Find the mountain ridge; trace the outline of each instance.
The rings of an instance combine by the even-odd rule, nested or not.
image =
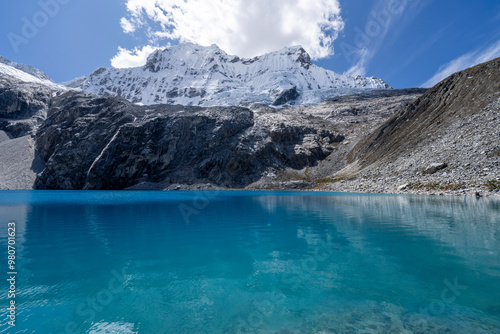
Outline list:
[[[70,189],[291,189],[389,193],[446,193],[464,195],[480,191],[486,196],[499,196],[500,179],[500,58],[451,75],[429,90],[411,89],[402,90],[364,89],[363,93],[334,97],[312,106],[298,105],[285,108],[274,108],[262,103],[254,103],[248,106],[215,107],[172,105],[142,106],[117,96],[101,97],[75,90],[55,91],[40,83],[24,81],[0,71],[0,152],[7,172],[0,173],[0,188]],[[267,61],[280,61],[307,71],[313,67],[301,49],[295,48],[279,60],[271,56]],[[173,65],[162,52],[154,54],[147,67],[136,69],[148,74]],[[276,97],[286,103],[299,97],[302,90],[277,91]],[[262,63],[262,57],[251,60],[229,59],[221,52],[220,57],[241,67]],[[0,68],[7,68],[10,72],[41,80],[11,66],[0,63]],[[107,69],[98,69],[93,76],[101,76]],[[218,62],[207,59],[213,66]],[[193,61],[201,60],[195,55]]]
[[[375,89],[391,89],[389,85],[379,78],[371,77],[341,75],[314,65],[306,51],[300,46],[286,48],[249,59],[229,55],[215,45],[207,47],[186,43],[155,51],[149,56],[145,65],[141,67],[119,69],[115,68],[100,68],[93,72],[81,85],[81,91],[99,96],[122,96],[131,102],[148,105],[155,104],[173,104],[210,106],[249,105],[253,103],[262,103],[270,105],[295,104],[313,104],[321,102],[327,98]]]
[[[28,65],[11,61],[1,56],[0,57],[0,63],[13,67],[19,70],[29,74],[41,80],[47,80],[53,82],[53,80],[42,71],[41,70],[30,65]]]
[[[39,84],[47,87],[53,90],[63,91],[69,89],[65,86],[56,83],[42,71],[32,66],[20,63],[13,62],[1,56],[0,57],[0,76],[3,75],[12,77],[22,82],[29,83]]]

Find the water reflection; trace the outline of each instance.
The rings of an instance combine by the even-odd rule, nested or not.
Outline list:
[[[15,192],[8,197],[0,195],[0,219],[18,219],[23,246],[20,269],[19,320],[25,330],[56,333],[69,323],[75,323],[86,333],[115,327],[126,332],[211,332],[215,333],[288,331],[297,332],[332,331],[355,333],[371,327],[376,332],[410,330],[425,332],[495,332],[500,316],[500,291],[496,288],[500,282],[500,202],[484,198],[480,200],[466,198],[298,193],[222,192],[218,193],[114,192]],[[89,298],[108,296],[109,302],[99,304],[93,313],[86,312]],[[116,272],[123,273],[120,293],[108,293]],[[449,300],[439,314],[433,312],[442,302],[443,290]],[[450,294],[449,282],[460,294]],[[0,296],[0,303],[6,303],[5,296]],[[378,328],[384,322],[391,325]]]
[[[291,217],[299,213],[306,214],[313,223],[306,227],[298,226],[297,235],[305,239],[309,245],[322,238],[342,237],[348,245],[348,254],[342,259],[336,259],[337,267],[331,270],[339,270],[338,266],[345,265],[348,270],[338,275],[348,289],[357,284],[360,291],[370,281],[377,287],[383,287],[379,296],[373,291],[364,293],[398,304],[409,302],[416,303],[436,298],[447,285],[443,282],[457,281],[460,286],[466,286],[468,291],[461,296],[459,303],[499,315],[500,290],[492,288],[492,282],[500,282],[500,204],[499,200],[469,198],[398,196],[339,195],[335,196],[306,196],[298,198],[291,196],[262,196],[255,199],[261,206],[273,211],[286,207]],[[352,261],[356,262],[355,271],[349,272]]]
[[[336,228],[362,229],[371,227],[376,228],[382,228],[386,231],[393,229],[404,232],[407,228],[414,235],[431,239],[437,243],[452,247],[455,253],[466,258],[473,258],[477,256],[490,257],[493,264],[498,265],[498,253],[500,249],[500,200],[483,198],[479,201],[473,198],[437,197],[429,196],[339,195],[337,196],[260,196],[254,198],[265,209],[274,212],[281,207],[285,207],[289,213],[306,213],[315,217],[318,227],[323,223],[330,223],[334,224],[339,221],[349,222],[347,224],[337,225]]]

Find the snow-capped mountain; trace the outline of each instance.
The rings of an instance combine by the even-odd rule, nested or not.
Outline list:
[[[87,77],[83,76],[82,77],[78,77],[72,80],[60,83],[60,84],[65,86],[69,88],[75,88],[79,89],[81,87],[82,83],[86,81],[87,79]]]
[[[298,104],[311,104],[320,102],[330,97],[355,93],[361,90],[391,88],[383,80],[373,77],[351,76],[341,75],[314,65],[306,51],[300,46],[287,48],[250,59],[244,59],[229,55],[215,45],[204,47],[192,44],[181,44],[153,52],[148,58],[146,65],[140,67],[123,69],[111,68],[100,68],[81,84],[82,91],[100,96],[114,95],[123,97],[132,102],[148,105],[161,103],[172,104],[211,106],[243,105],[255,102],[278,105],[287,103]]]
[[[47,75],[40,70],[31,66],[19,63],[13,62],[0,56],[0,75],[5,75],[13,77],[23,82],[34,83],[43,85],[48,87],[53,90],[66,90],[69,89],[65,86],[54,83]]]

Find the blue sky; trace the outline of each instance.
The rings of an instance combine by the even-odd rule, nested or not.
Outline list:
[[[457,70],[500,56],[500,2],[496,0],[282,0],[189,0],[185,1],[173,0],[32,0],[14,1],[10,0],[3,3],[0,15],[0,55],[13,61],[29,64],[42,70],[57,82],[88,75],[99,67],[110,67],[112,58],[115,66],[129,66],[133,62],[141,63],[150,50],[183,41],[189,41],[204,44],[216,43],[228,53],[243,56],[250,56],[282,48],[291,44],[302,44],[315,59],[316,64],[339,73],[361,74],[380,77],[396,88],[429,86]]]

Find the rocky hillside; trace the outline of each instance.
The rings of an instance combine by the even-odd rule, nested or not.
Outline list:
[[[321,102],[329,97],[350,94],[371,89],[386,89],[390,86],[379,78],[341,75],[314,65],[306,51],[301,47],[292,47],[250,59],[244,59],[229,55],[215,45],[204,47],[192,44],[182,44],[156,51],[150,55],[145,66],[136,68],[118,69],[114,68],[106,69],[101,67],[80,84],[82,91],[100,96],[120,96],[134,103],[149,105],[163,103],[202,106],[246,106],[255,102],[271,105],[296,104],[312,104]],[[76,82],[70,82],[73,87]]]
[[[100,97],[75,91],[54,91],[46,86],[4,74],[0,76],[0,189],[115,189],[292,189],[398,193],[473,194],[478,190],[485,195],[499,195],[500,177],[500,58],[453,75],[429,90],[368,90],[361,94],[336,97],[315,105],[276,108],[255,102],[247,107],[211,107],[168,105],[140,106],[120,97]]]
[[[454,74],[438,84],[413,103],[399,111],[380,127],[357,144],[348,154],[348,164],[344,169],[332,176],[331,180],[339,182],[325,184],[326,189],[366,190],[380,192],[423,192],[440,193],[451,192],[462,194],[478,191],[496,190],[500,188],[500,58]]]
[[[28,76],[28,82],[20,80],[19,76],[8,75],[0,71],[0,189],[31,189],[37,176],[44,168],[44,162],[37,154],[35,148],[34,135],[37,129],[44,121],[51,103],[52,91],[47,85],[41,83],[32,76],[13,67],[9,66],[9,73],[12,71],[21,73],[20,78]]]

